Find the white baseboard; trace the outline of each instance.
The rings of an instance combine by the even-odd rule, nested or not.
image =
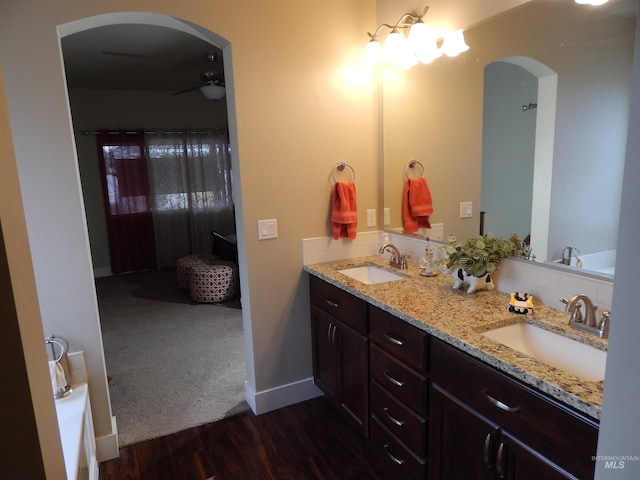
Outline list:
[[[97,267],[99,268],[94,268],[93,273],[94,271],[94,278],[97,278],[109,276],[113,275],[112,270],[111,272],[111,267]]]
[[[300,381],[284,385],[256,393],[248,384],[245,384],[245,398],[254,413],[258,415],[317,397],[323,395],[319,388],[314,385],[313,378],[309,378]]]
[[[119,456],[118,434],[116,417],[112,416],[111,420],[112,426],[112,432],[113,433],[96,438],[96,458],[98,463],[120,457]]]

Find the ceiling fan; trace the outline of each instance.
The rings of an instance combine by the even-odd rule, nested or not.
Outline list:
[[[171,95],[178,95],[192,91],[199,90],[208,100],[218,100],[224,97],[226,93],[224,79],[220,78],[219,71],[213,67],[216,57],[215,53],[209,52],[211,53],[207,53],[206,58],[210,65],[210,70],[200,74],[201,83],[199,85],[175,92]]]

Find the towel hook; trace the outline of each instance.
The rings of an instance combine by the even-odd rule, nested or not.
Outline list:
[[[343,171],[347,166],[351,171],[352,177],[352,181],[355,181],[355,172],[353,168],[348,164],[344,162],[339,162],[335,167],[332,173],[333,173],[333,182],[337,184],[336,175],[336,170],[339,171]]]
[[[421,172],[421,173],[418,178],[420,177],[424,177],[425,172],[424,167],[419,161],[415,160],[410,160],[412,161],[409,161],[405,168],[405,172],[404,172],[407,179],[409,179],[409,169],[412,169],[419,165]]]

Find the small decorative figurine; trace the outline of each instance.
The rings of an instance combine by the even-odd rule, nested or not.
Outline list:
[[[512,313],[523,314],[528,314],[530,309],[533,313],[533,296],[523,291],[518,291],[520,292],[511,293],[509,306],[508,307],[508,311]]]
[[[479,290],[486,290],[490,291],[496,289],[489,273],[479,277],[467,274],[463,268],[457,265],[453,265],[445,270],[445,273],[453,277],[454,279],[453,289],[459,289],[465,284],[469,284],[469,288],[467,289],[467,293],[472,293]]]

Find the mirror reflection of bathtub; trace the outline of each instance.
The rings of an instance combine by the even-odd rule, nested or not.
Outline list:
[[[581,272],[591,272],[599,274],[606,275],[613,277],[615,273],[616,251],[615,249],[595,253],[575,255],[571,256],[571,264],[563,264],[561,259],[554,260],[553,263],[569,269],[575,269]]]

